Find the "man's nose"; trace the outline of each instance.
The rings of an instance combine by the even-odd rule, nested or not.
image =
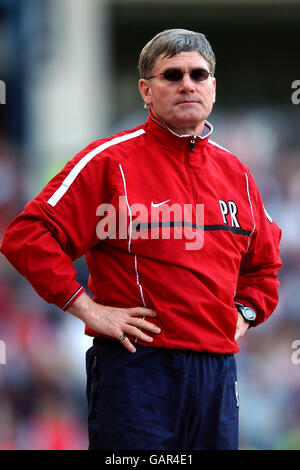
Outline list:
[[[179,87],[179,91],[184,92],[191,92],[195,91],[196,87],[195,88],[195,83],[191,78],[189,73],[187,72],[186,71],[183,75],[182,79],[180,80]]]

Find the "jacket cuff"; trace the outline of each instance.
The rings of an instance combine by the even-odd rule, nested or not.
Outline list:
[[[85,289],[81,286],[71,297],[62,307],[62,308],[65,312],[74,302],[84,291],[85,293]]]
[[[82,286],[76,281],[75,282],[71,284],[70,288],[61,295],[58,297],[56,297],[54,303],[58,306],[63,310],[66,311],[80,295],[84,292],[85,292],[85,288]]]

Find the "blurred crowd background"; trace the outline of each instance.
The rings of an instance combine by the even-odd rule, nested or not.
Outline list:
[[[292,82],[300,79],[299,53],[300,39],[300,1],[193,0],[138,0],[0,0],[0,79],[6,83],[6,104],[0,104],[0,234],[1,240],[6,226],[70,158],[94,139],[108,136],[119,130],[133,127],[146,119],[137,85],[137,63],[140,50],[153,35],[164,29],[179,27],[200,31],[206,34],[216,54],[217,103],[209,120],[214,126],[213,139],[233,152],[248,165],[258,184],[266,209],[283,231],[281,249],[283,268],[280,272],[280,302],[275,312],[266,323],[248,332],[239,342],[241,351],[237,354],[240,394],[240,449],[300,449],[300,356],[294,348],[300,340],[300,106],[292,102]],[[80,321],[41,300],[27,282],[0,256],[0,340],[6,344],[5,364],[0,364],[0,449],[87,449],[87,438],[85,388],[85,352],[91,344]],[[87,270],[83,259],[76,261],[79,281],[87,286]]]

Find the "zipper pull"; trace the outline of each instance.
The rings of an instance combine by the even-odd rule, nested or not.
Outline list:
[[[196,136],[194,134],[191,138],[190,143],[190,148],[191,152],[194,152],[194,149],[196,140]]]

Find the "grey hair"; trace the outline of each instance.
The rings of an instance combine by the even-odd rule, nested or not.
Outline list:
[[[169,29],[158,34],[148,42],[142,50],[140,55],[138,67],[140,78],[147,78],[151,76],[156,60],[162,53],[164,57],[172,57],[181,52],[189,52],[196,51],[207,61],[210,71],[214,76],[216,60],[214,53],[210,44],[204,34],[184,29]]]

